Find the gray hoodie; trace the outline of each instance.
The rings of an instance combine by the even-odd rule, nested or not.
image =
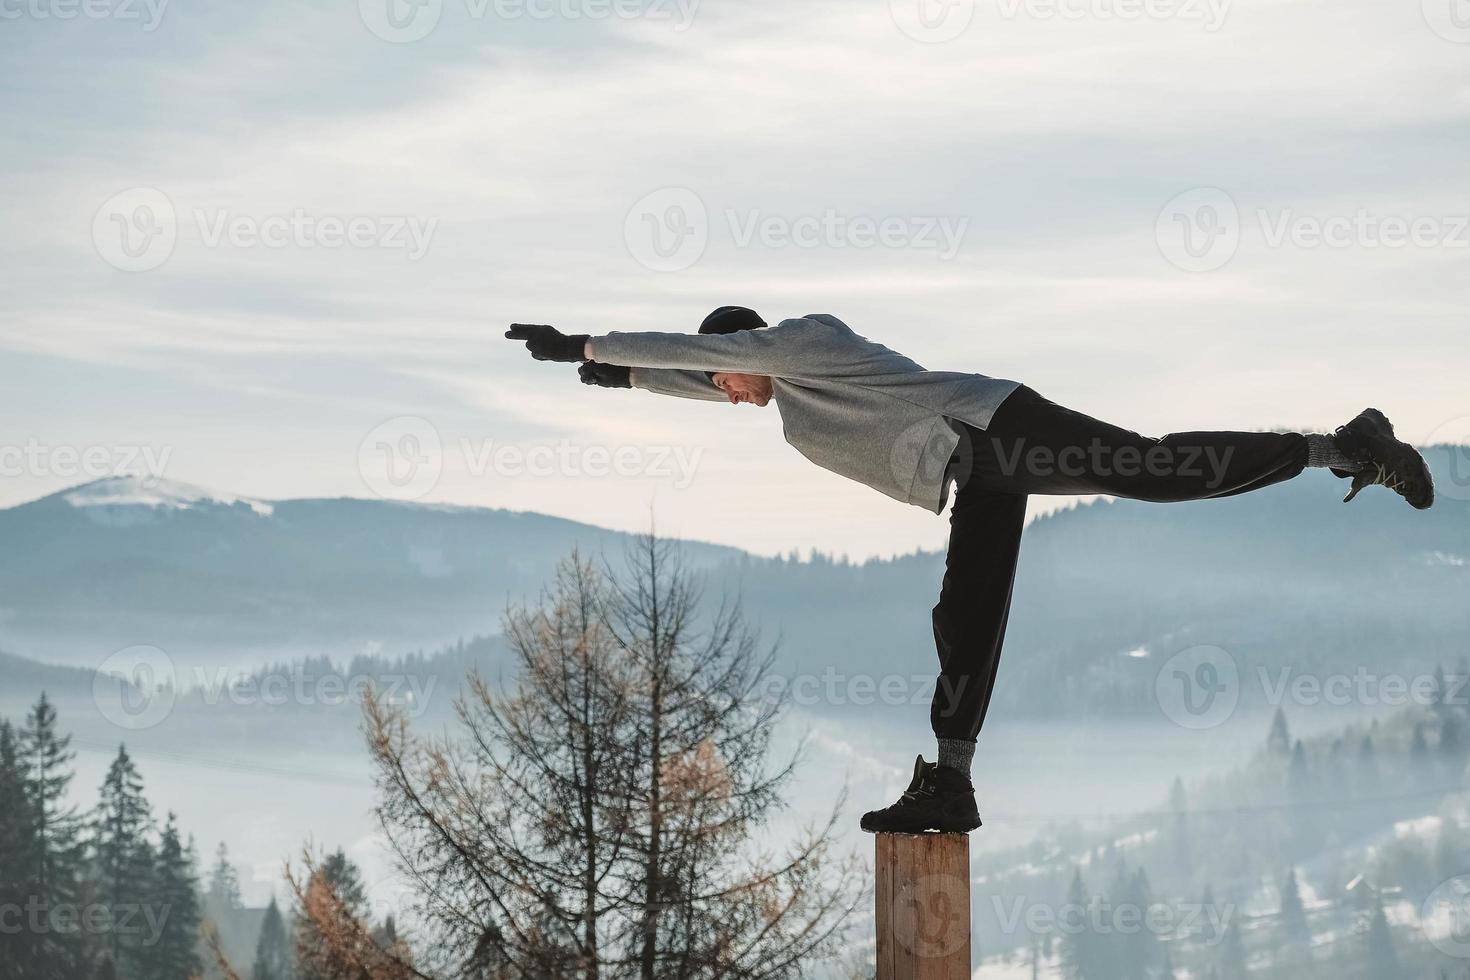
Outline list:
[[[704,372],[731,372],[770,376],[787,441],[811,462],[905,502],[940,514],[948,497],[947,465],[960,437],[947,419],[956,419],[982,429],[1018,383],[970,373],[928,371],[906,357],[855,333],[834,315],[816,314],[783,321],[772,327],[720,335],[618,332],[591,338],[587,353],[599,362],[630,367],[633,386],[658,393],[713,401],[726,399]]]

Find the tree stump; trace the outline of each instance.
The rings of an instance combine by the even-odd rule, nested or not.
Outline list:
[[[880,833],[876,835],[875,898],[877,980],[970,980],[970,933],[969,842],[968,834],[902,834]]]

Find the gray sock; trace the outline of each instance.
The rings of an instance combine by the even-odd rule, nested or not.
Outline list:
[[[974,741],[956,739],[938,738],[938,765],[956,770],[970,777],[971,764],[976,745]]]
[[[1344,455],[1338,448],[1332,436],[1321,434],[1308,434],[1306,438],[1308,443],[1308,467],[1322,467],[1354,472],[1362,468],[1363,464]]]

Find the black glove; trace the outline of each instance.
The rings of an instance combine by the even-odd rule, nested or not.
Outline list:
[[[622,366],[605,364],[594,361],[586,361],[579,366],[578,373],[583,384],[612,388],[631,388],[631,368]]]
[[[585,347],[590,335],[564,335],[554,327],[546,325],[512,324],[505,334],[508,339],[524,341],[534,359],[561,362],[575,362],[585,360]]]

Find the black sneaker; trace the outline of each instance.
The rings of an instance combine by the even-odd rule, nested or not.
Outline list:
[[[971,782],[966,775],[958,771],[926,762],[921,756],[916,758],[912,781],[897,802],[888,807],[866,813],[861,819],[861,829],[868,832],[921,833],[932,831],[966,833],[981,826]]]
[[[1351,474],[1352,485],[1343,502],[1349,502],[1365,487],[1382,484],[1397,493],[1417,509],[1427,509],[1433,504],[1434,488],[1431,473],[1421,454],[1412,446],[1396,438],[1392,425],[1380,410],[1369,408],[1335,433],[1334,440],[1339,450],[1348,457],[1362,464],[1362,468]]]

